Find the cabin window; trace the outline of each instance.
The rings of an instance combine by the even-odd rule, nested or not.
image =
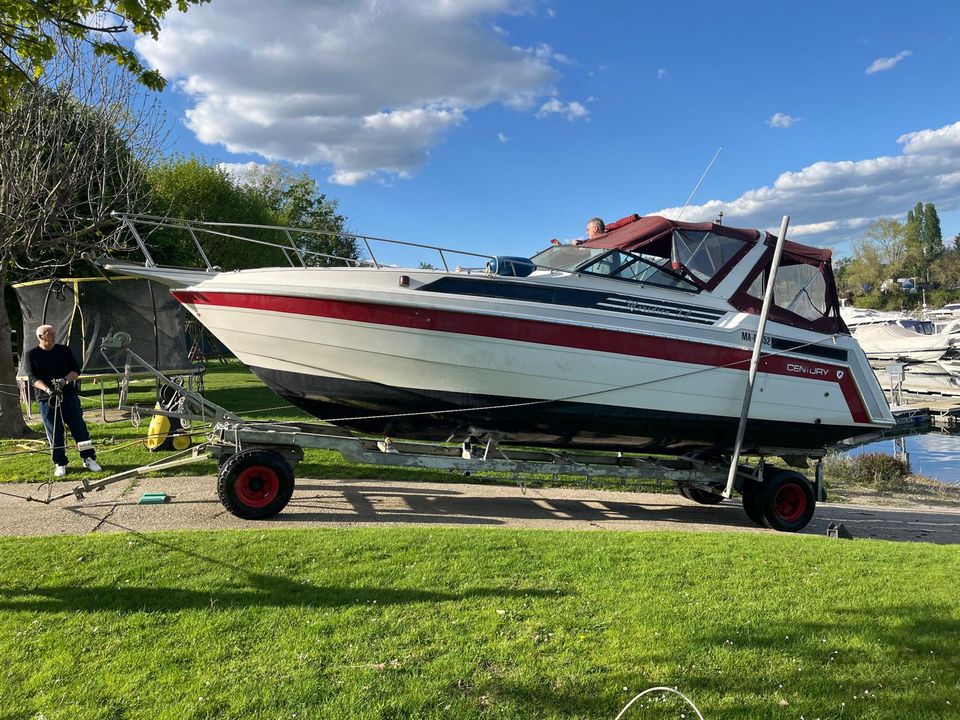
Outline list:
[[[811,321],[830,315],[830,303],[827,290],[827,282],[819,266],[800,263],[791,264],[785,260],[778,270],[775,282],[773,303],[777,307]],[[766,286],[767,273],[765,269],[753,279],[747,293],[762,302]]]
[[[815,320],[827,314],[829,308],[826,297],[826,284],[822,275],[817,267],[803,264],[784,267],[778,271],[774,288],[774,302],[780,307],[809,320]]]
[[[738,239],[724,236],[708,231],[674,230],[672,254],[674,262],[680,263],[691,275],[705,283],[709,282],[714,277],[745,248],[746,243]]]

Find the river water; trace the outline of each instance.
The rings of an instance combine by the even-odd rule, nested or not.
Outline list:
[[[947,482],[960,484],[960,435],[950,435],[936,432],[911,436],[905,438],[906,447],[913,472]],[[893,455],[895,451],[895,440],[884,440],[852,450],[849,454],[854,456],[866,452],[877,452]]]

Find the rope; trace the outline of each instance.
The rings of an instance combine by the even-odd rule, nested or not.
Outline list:
[[[626,704],[614,720],[621,720],[629,708],[638,700],[642,697],[650,693],[655,692],[673,693],[683,699],[694,711],[700,720],[705,720],[699,710],[689,698],[677,689],[673,688],[659,686],[650,688],[639,693]]]
[[[575,400],[603,394],[623,391],[657,383],[669,381],[719,369],[726,369],[750,363],[751,359],[748,358],[723,365],[707,367],[680,373],[670,376],[599,390],[558,398],[474,407],[442,409],[427,411],[332,418],[323,418],[325,422],[334,423],[361,420],[368,420],[450,414],[525,407]],[[826,342],[826,340],[818,340],[793,347],[792,351]],[[764,353],[763,358],[784,356],[786,351]],[[349,375],[351,379],[372,382],[371,378]],[[835,335],[828,339],[835,339]]]
[[[16,457],[37,454],[47,454],[56,449],[60,449],[69,450],[71,446],[65,444],[55,448],[46,444],[43,448],[5,452],[0,452],[0,458],[7,457]],[[105,441],[101,441],[100,447],[105,449],[102,450],[102,454],[107,454],[143,443],[146,440],[152,437],[149,433],[122,444],[110,444],[109,448]],[[192,438],[197,437],[206,437],[205,433],[197,432],[180,432],[176,433],[167,433],[167,437],[177,437],[188,436]]]

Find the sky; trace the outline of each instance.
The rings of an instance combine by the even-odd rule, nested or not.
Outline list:
[[[634,213],[677,217],[714,155],[716,159],[683,213],[682,220],[711,221],[722,211],[725,225],[776,230],[783,214],[792,217],[788,237],[845,255],[873,218],[904,215],[918,201],[936,204],[947,243],[960,231],[960,2],[862,0],[690,0],[683,2],[516,0],[216,0],[164,19],[158,39],[137,38],[136,51],[170,81],[161,98],[170,118],[174,150],[225,164],[241,177],[246,163],[282,162],[312,175],[357,233],[493,254],[530,255],[556,239],[582,238],[587,219],[597,215],[609,221]]]

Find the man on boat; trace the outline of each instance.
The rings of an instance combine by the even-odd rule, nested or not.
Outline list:
[[[29,351],[26,356],[25,369],[31,384],[37,391],[38,404],[55,466],[54,477],[61,478],[66,476],[68,461],[65,449],[65,422],[75,441],[86,469],[96,472],[101,470],[87,427],[83,419],[76,383],[80,373],[80,367],[71,350],[65,345],[56,344],[55,329],[49,325],[41,325],[36,330],[39,346]]]
[[[587,239],[590,240],[600,236],[606,232],[605,223],[600,217],[593,217],[588,222],[586,227]]]
[[[605,223],[600,217],[593,217],[588,222],[586,228],[587,240],[591,240],[598,237],[606,232]],[[583,244],[584,240],[575,240],[571,243],[576,246]]]

